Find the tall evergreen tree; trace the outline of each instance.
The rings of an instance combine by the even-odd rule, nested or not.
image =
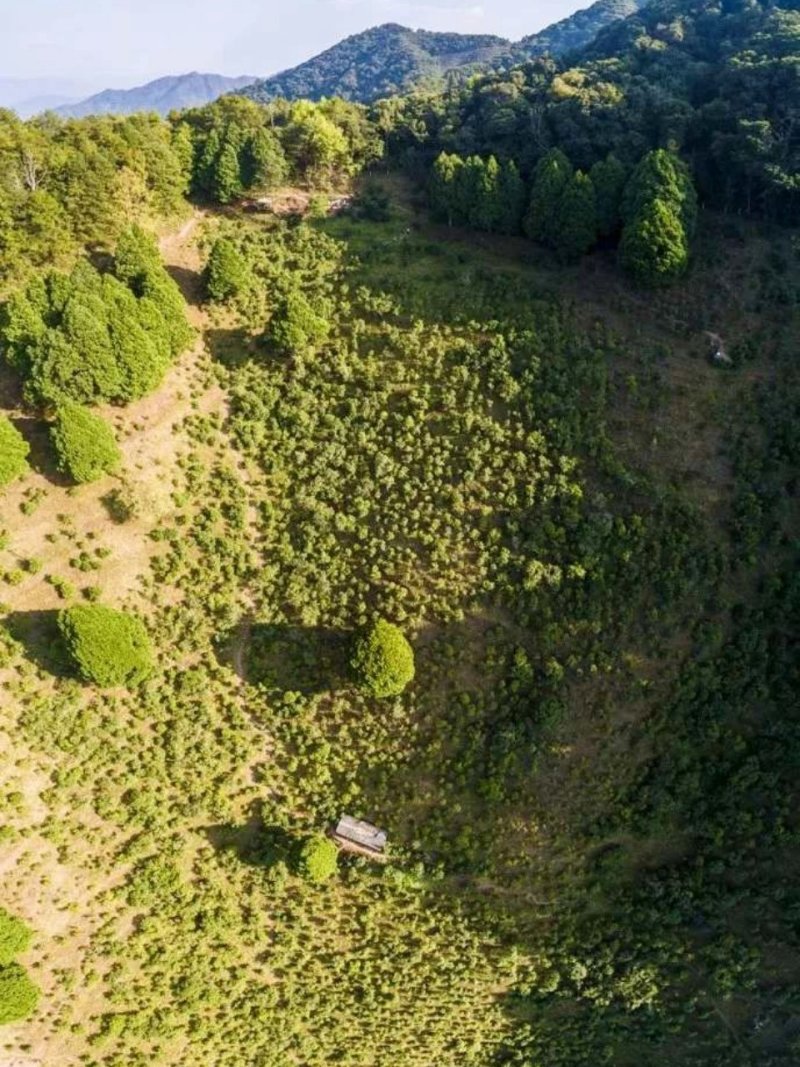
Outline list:
[[[288,162],[279,139],[273,131],[265,127],[252,134],[245,143],[241,155],[242,182],[246,188],[257,187],[266,188],[275,187],[287,180],[289,170]]]
[[[622,216],[626,225],[638,217],[644,208],[656,198],[670,205],[678,212],[687,238],[691,240],[696,226],[697,212],[697,196],[688,167],[677,155],[664,149],[657,149],[646,154],[636,166],[625,187],[622,202]]]
[[[431,207],[434,218],[451,226],[456,225],[456,198],[455,193],[456,179],[464,164],[463,160],[457,155],[442,152],[435,161],[429,185],[429,195]]]
[[[463,165],[457,172],[454,182],[454,215],[456,222],[462,225],[475,225],[474,221],[476,214],[475,210],[483,181],[484,167],[484,161],[478,156],[470,156],[464,161]]]
[[[557,204],[556,216],[555,249],[560,259],[566,262],[575,260],[587,252],[595,242],[597,237],[597,223],[594,187],[589,176],[577,170],[567,182]]]
[[[222,145],[220,134],[217,127],[213,127],[204,142],[199,142],[199,153],[194,168],[192,186],[194,192],[209,196],[214,196],[216,168]]]
[[[497,196],[498,204],[497,227],[499,232],[505,234],[516,234],[520,232],[525,209],[526,193],[526,188],[515,162],[511,160],[504,163],[501,167],[497,185]]]
[[[621,227],[621,202],[627,174],[625,167],[615,155],[609,154],[606,158],[594,164],[590,171],[590,175],[595,192],[598,235],[602,237],[614,237]]]
[[[622,265],[635,279],[644,284],[654,286],[668,283],[681,275],[688,265],[689,251],[687,236],[679,212],[674,205],[661,199],[655,198],[647,204],[635,218],[625,226],[620,246],[620,257]]]
[[[215,200],[222,204],[229,203],[241,195],[243,189],[238,152],[232,141],[226,141],[215,164],[214,175],[213,193]]]
[[[557,245],[558,215],[558,205],[562,194],[573,173],[572,165],[564,153],[558,149],[552,149],[540,160],[535,169],[529,207],[525,222],[525,231],[532,239],[553,247]]]
[[[476,229],[488,232],[496,231],[499,213],[498,192],[499,167],[494,156],[487,161],[478,156],[472,156],[467,161],[459,176],[461,185],[459,199],[462,213],[469,225]]]

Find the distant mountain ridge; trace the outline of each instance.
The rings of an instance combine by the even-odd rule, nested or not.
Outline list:
[[[0,76],[0,107],[14,110],[20,117],[24,119],[48,109],[79,101],[97,88],[97,84],[90,81],[77,81],[66,78],[45,76],[41,77],[20,78]]]
[[[349,37],[300,65],[256,82],[243,90],[241,94],[257,101],[266,101],[277,97],[317,99],[334,96],[366,103],[409,90],[454,72],[465,75],[487,69],[507,67],[545,53],[560,56],[588,45],[606,27],[637,12],[648,0],[598,0],[594,4],[516,43],[495,36],[432,32],[412,29],[393,23],[381,25]]]
[[[153,111],[165,116],[169,111],[204,105],[229,92],[234,92],[253,83],[253,76],[227,77],[215,74],[192,72],[187,74],[160,78],[141,86],[125,90],[108,89],[75,104],[69,104],[56,109],[57,113],[65,117],[82,117],[90,115],[115,114],[125,115],[141,111]]]
[[[483,71],[506,68],[545,53],[558,57],[587,46],[607,27],[638,12],[648,0],[598,0],[590,6],[515,43],[493,35],[475,35],[414,30],[395,23],[384,24],[351,36],[297,66],[264,79],[245,76],[233,78],[196,72],[160,78],[144,85],[125,90],[107,89],[80,102],[70,102],[54,109],[64,117],[155,111],[164,116],[171,111],[205,105],[228,93],[237,93],[260,102],[280,97],[289,99],[333,97],[367,103],[429,84],[434,84],[453,74],[464,77]]]

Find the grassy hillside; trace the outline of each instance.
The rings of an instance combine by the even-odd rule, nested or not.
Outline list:
[[[110,411],[124,456],[121,474],[75,490],[58,479],[45,441],[32,437],[35,470],[2,497],[6,618],[0,734],[4,760],[3,904],[37,932],[23,959],[43,991],[37,1016],[1,1032],[8,1052],[55,1064],[330,1065],[361,1067],[632,1063],[789,1065],[796,1056],[795,716],[796,538],[796,253],[788,234],[706,220],[690,282],[651,298],[630,289],[601,254],[564,269],[530,243],[432,228],[402,183],[389,181],[394,216],[382,224],[341,218],[303,227],[228,211],[162,245],[203,338],[150,397]],[[157,650],[156,674],[133,692],[86,687],[74,677],[53,628],[54,612],[87,587],[144,618]],[[400,625],[415,647],[416,679],[401,696],[379,701],[355,689],[347,666],[352,635],[378,612]],[[384,867],[344,856],[333,880],[320,887],[303,880],[297,849],[346,810],[388,829],[391,861]],[[202,266],[221,234],[244,269],[227,304],[203,305]],[[724,371],[706,361],[709,316],[724,334],[736,366]],[[121,517],[107,502],[121,483],[135,506]],[[290,355],[280,343],[289,313],[296,332]]]

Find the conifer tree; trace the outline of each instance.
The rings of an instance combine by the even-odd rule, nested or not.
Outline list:
[[[526,234],[534,240],[555,247],[557,243],[558,217],[558,207],[561,196],[573,172],[572,164],[560,149],[552,149],[540,160],[535,169],[529,207],[524,226]]]
[[[458,224],[476,226],[476,207],[481,194],[484,172],[484,162],[479,156],[469,156],[457,171],[454,182],[454,216]]]
[[[575,260],[587,252],[595,242],[597,237],[597,225],[594,187],[590,178],[581,171],[576,171],[567,182],[559,199],[556,212],[554,241],[555,249],[560,259],[566,262]]]
[[[621,225],[621,201],[626,179],[626,168],[613,154],[609,154],[606,158],[594,164],[590,171],[590,175],[595,192],[598,235],[602,237],[612,237],[617,234]]]
[[[217,162],[222,148],[222,144],[218,128],[214,126],[205,140],[194,168],[192,187],[195,192],[210,196],[214,195]]]
[[[442,152],[435,161],[429,187],[429,195],[432,213],[437,221],[444,222],[451,226],[456,225],[456,203],[455,188],[457,175],[464,166],[464,162],[458,155]]]
[[[626,225],[638,217],[644,208],[657,198],[678,212],[688,240],[693,236],[697,217],[697,197],[693,182],[687,166],[677,155],[664,149],[657,149],[646,154],[638,163],[624,189],[622,204],[622,216]]]
[[[674,205],[657,198],[647,204],[633,221],[628,223],[624,229],[620,246],[620,257],[622,265],[636,279],[644,284],[654,286],[668,283],[683,273],[688,265],[689,252],[686,234],[679,212]]]
[[[240,196],[243,190],[238,152],[232,140],[227,140],[222,148],[214,168],[213,195],[215,200],[222,204],[227,204]]]
[[[248,263],[230,239],[220,237],[214,243],[211,250],[205,274],[206,289],[210,300],[217,302],[223,302],[240,293],[248,284],[249,278]]]
[[[90,410],[70,401],[65,401],[57,410],[55,422],[51,428],[51,438],[57,458],[59,469],[80,484],[94,481],[117,469],[122,459],[111,427],[99,416]]]
[[[520,232],[525,209],[526,189],[515,162],[511,160],[504,163],[501,167],[497,185],[497,198],[498,202],[497,221],[498,232],[512,235]]]
[[[0,487],[4,487],[25,474],[28,470],[28,458],[30,447],[24,437],[19,432],[7,416],[0,414]]]
[[[274,188],[287,180],[289,169],[288,162],[279,139],[274,132],[266,128],[262,128],[248,138],[243,147],[241,155],[241,170],[242,180],[245,187]]]
[[[499,229],[500,211],[499,189],[500,167],[495,157],[491,156],[485,161],[476,156],[473,163],[474,173],[474,189],[469,218],[470,224],[477,229],[489,232],[495,232]]]

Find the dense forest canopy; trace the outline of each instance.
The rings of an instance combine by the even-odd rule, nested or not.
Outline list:
[[[571,67],[545,59],[511,72],[477,77],[466,87],[435,95],[419,94],[377,105],[378,120],[386,130],[391,157],[428,166],[439,149],[516,159],[525,175],[551,146],[563,150],[575,166],[587,170],[610,151],[630,165],[651,147],[677,148],[690,162],[702,196],[708,204],[733,212],[759,212],[781,218],[794,217],[798,209],[797,175],[800,162],[797,129],[800,14],[792,4],[762,4],[754,0],[728,6],[709,0],[686,3],[677,0],[655,0],[639,13],[604,30]]]
[[[790,4],[657,0],[566,59],[547,57],[374,103],[229,97],[167,117],[0,119],[0,616],[0,867],[0,1024],[7,1053],[54,1067],[244,1067],[635,1067],[794,1067],[800,1055],[798,824],[800,295],[798,96],[800,15]],[[347,850],[331,831],[346,814],[387,834],[386,852]],[[427,33],[401,42],[442,59],[464,41]],[[603,2],[582,19],[628,10]]]

